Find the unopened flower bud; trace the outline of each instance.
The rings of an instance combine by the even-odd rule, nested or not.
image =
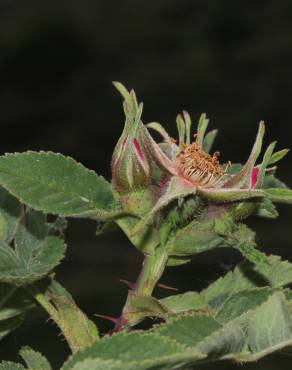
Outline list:
[[[138,104],[134,91],[129,92],[119,83],[115,83],[116,88],[120,91],[124,98],[124,109],[126,117],[125,126],[122,134],[115,148],[112,159],[112,182],[118,192],[127,192],[140,187],[144,187],[150,185],[153,168],[155,161],[153,154],[153,144],[155,144],[151,138],[146,127],[141,123],[141,118],[143,107],[142,103],[138,105]]]

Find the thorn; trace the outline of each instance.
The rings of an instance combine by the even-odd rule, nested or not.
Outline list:
[[[130,290],[134,290],[136,286],[136,284],[124,279],[120,279],[119,281],[125,284]]]
[[[115,324],[117,324],[118,320],[119,319],[113,318],[115,317],[108,316],[97,314],[93,315],[96,316],[112,322]]]
[[[159,282],[158,287],[165,289],[174,291],[178,291],[180,289],[173,287],[170,286],[160,283]]]

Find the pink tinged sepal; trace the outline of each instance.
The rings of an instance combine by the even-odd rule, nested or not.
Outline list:
[[[251,187],[251,180],[254,167],[257,160],[260,154],[262,146],[263,138],[265,131],[265,126],[263,122],[260,122],[256,140],[249,158],[248,160],[241,170],[236,174],[230,177],[222,186],[224,188],[229,188],[246,189]]]
[[[139,187],[147,187],[151,183],[153,170],[158,165],[169,173],[176,174],[176,169],[172,162],[162,151],[152,138],[147,129],[143,124],[141,119],[143,108],[142,103],[138,104],[136,96],[133,90],[130,93],[122,84],[115,82],[114,84],[125,100],[123,104],[126,118],[124,129],[122,134],[114,151],[112,159],[112,182],[117,191],[122,192],[127,192]]]
[[[260,171],[258,167],[254,167],[252,171],[251,180],[251,189],[254,189],[256,185],[258,179],[259,171]]]
[[[126,119],[125,127],[121,137],[114,151],[112,161],[112,177],[114,186],[119,190],[128,191],[136,187],[149,184],[151,173],[149,160],[145,146],[145,141],[143,137],[145,136],[145,129],[140,121],[142,112],[142,104],[136,109],[136,115],[131,117],[129,115]]]
[[[265,174],[268,166],[270,162],[277,142],[275,141],[270,144],[267,149],[264,155],[262,163],[256,168],[253,171],[251,181],[251,187],[254,188],[260,188],[263,186]],[[256,169],[258,169],[258,171],[256,174]]]

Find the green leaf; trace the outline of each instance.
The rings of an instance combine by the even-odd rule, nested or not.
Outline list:
[[[200,341],[208,336],[216,330],[220,328],[221,326],[215,319],[210,316],[206,315],[188,315],[184,316],[179,316],[173,319],[157,328],[152,329],[160,334],[158,335],[165,336],[182,345],[185,346],[195,347]]]
[[[246,259],[255,264],[259,264],[268,263],[267,256],[263,253],[256,249],[255,236],[254,232],[251,231],[246,225],[242,224],[238,224],[235,231],[232,233],[226,241],[226,245],[234,248],[238,250]]]
[[[291,189],[277,188],[271,188],[269,189],[265,189],[264,192],[267,197],[273,202],[277,202],[284,203],[292,204],[292,191]]]
[[[135,364],[131,366],[130,367],[128,363],[123,363],[120,361],[105,360],[99,359],[86,359],[85,361],[79,362],[74,366],[70,369],[73,370],[138,370]]]
[[[24,314],[29,310],[35,306],[35,304],[30,296],[24,289],[8,284],[1,283],[0,286],[0,339],[1,339],[8,334],[13,330],[19,326],[23,322]]]
[[[248,306],[243,304],[241,300],[249,303],[250,298],[255,294],[256,299],[266,298],[275,291],[266,287],[279,288],[292,283],[292,265],[289,261],[284,261],[278,256],[267,256],[267,263],[259,264],[255,264],[245,261],[238,265],[234,270],[229,272],[224,276],[218,279],[201,292],[190,292],[174,295],[160,300],[163,306],[171,313],[188,313],[190,312],[205,313],[209,312],[215,315],[224,307],[231,307],[233,302],[241,301],[239,305],[239,309],[243,308]],[[236,312],[236,308],[231,308],[232,312]],[[227,318],[231,315],[228,313]]]
[[[150,296],[135,293],[130,291],[128,294],[127,304],[131,309],[131,324],[135,325],[140,322],[147,317],[162,317],[166,316],[169,312],[167,308],[162,303],[162,302]]]
[[[32,210],[28,210],[23,216],[22,222],[18,226],[14,240],[11,247],[5,242],[0,242],[0,281],[9,283],[20,286],[32,283],[44,277],[57,265],[64,256],[65,249],[65,245],[62,238],[54,235],[50,235],[50,226],[47,224],[45,216],[39,212]]]
[[[210,308],[217,321],[222,324],[231,320],[235,319],[240,316],[247,313],[251,310],[256,308],[268,299],[269,297],[274,291],[273,289],[266,287],[262,288],[254,289],[247,291],[242,291],[234,293],[227,299],[223,302],[225,303],[218,307],[218,301],[216,301],[214,306],[214,301],[209,303]]]
[[[160,300],[161,304],[171,313],[177,314],[182,312],[193,311],[203,312],[209,310],[205,300],[202,295],[197,292],[185,292],[187,293],[174,295]]]
[[[29,347],[23,347],[20,351],[21,356],[25,362],[29,369],[38,370],[52,370],[52,369],[47,359],[41,354],[40,353],[33,350]]]
[[[0,370],[25,370],[25,368],[20,364],[15,363],[7,361],[4,361],[0,363]]]
[[[81,217],[89,217],[99,219],[108,218],[113,211],[114,203],[113,195],[110,184],[106,182],[103,178],[97,175],[72,159],[63,155],[50,152],[30,152],[10,154],[0,157],[0,184],[19,199],[36,210],[40,210],[46,213],[58,214],[62,216]]]
[[[0,340],[1,340],[5,337],[12,331],[14,330],[22,324],[23,320],[23,316],[19,315],[6,320],[0,321]],[[1,366],[0,368],[1,370]]]
[[[194,314],[182,316],[180,315],[175,319],[171,320],[165,324],[153,329],[159,333],[160,336],[163,336],[182,345],[196,350],[205,354],[210,357],[218,359],[222,358],[226,355],[239,352],[243,348],[245,339],[243,330],[242,330],[240,321],[233,321],[223,326],[218,323],[215,319],[208,315],[200,315]]]
[[[136,365],[135,370],[152,369],[156,366],[158,370],[160,364],[166,367],[161,366],[161,369],[173,369],[175,365],[179,364],[183,365],[186,360],[194,361],[205,356],[195,351],[187,352],[184,347],[175,342],[154,333],[143,334],[142,332],[137,332],[125,333],[121,332],[110,337],[108,336],[72,356],[64,365],[62,370],[71,370],[74,365],[89,358],[94,359],[117,361],[121,361],[124,365],[121,369],[128,369],[127,365],[131,370],[131,366]]]
[[[284,295],[282,292],[275,292],[270,298],[251,314],[250,322],[249,324],[247,333],[248,337],[248,347],[251,353],[250,355],[246,354],[247,355],[238,356],[239,361],[255,361],[275,351],[288,347],[292,345],[292,320],[291,313]]]
[[[5,320],[21,315],[31,308],[35,306],[35,305],[30,296],[24,289],[8,284],[2,283],[0,286],[0,321]]]
[[[206,288],[201,294],[212,310],[217,312],[232,296],[238,293],[252,291],[261,287],[265,287],[269,286],[274,288],[278,288],[290,284],[292,281],[292,264],[287,261],[282,261],[280,257],[276,256],[267,256],[267,263],[258,265],[245,261],[237,266],[234,270],[227,273],[224,277],[220,278]]]
[[[22,216],[23,208],[19,201],[6,190],[0,186],[0,240],[10,243],[15,235],[16,230],[19,222]]]

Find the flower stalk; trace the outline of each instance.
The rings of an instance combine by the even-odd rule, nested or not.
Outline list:
[[[168,254],[164,251],[159,250],[156,254],[146,256],[143,262],[142,268],[139,276],[136,283],[132,285],[134,286],[129,290],[126,302],[121,315],[116,321],[114,332],[122,330],[130,330],[130,328],[138,324],[142,319],[141,315],[137,313],[136,306],[136,302],[135,297],[144,298],[151,297],[154,289],[155,288],[163,273],[167,264],[168,258]]]

